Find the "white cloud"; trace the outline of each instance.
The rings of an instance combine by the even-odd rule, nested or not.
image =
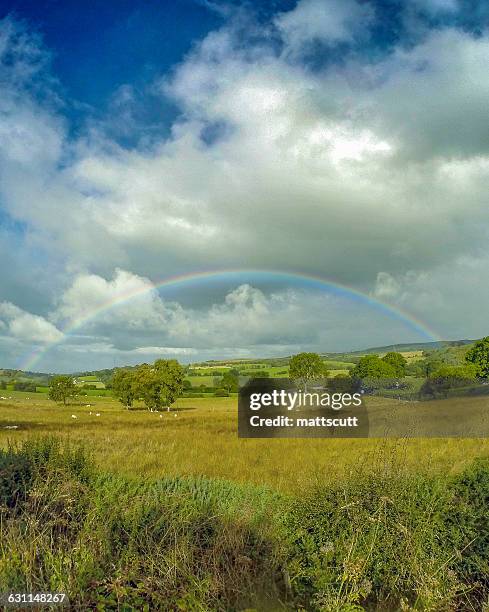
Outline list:
[[[249,267],[307,271],[351,285],[410,309],[433,326],[440,320],[445,334],[460,335],[484,331],[487,300],[463,261],[473,261],[478,274],[487,276],[489,147],[487,120],[489,38],[450,28],[431,30],[409,47],[400,45],[375,62],[352,54],[315,71],[297,59],[311,42],[346,43],[370,22],[368,5],[351,1],[322,3],[303,0],[292,10],[274,19],[286,45],[283,53],[267,42],[268,28],[258,44],[242,40],[230,24],[208,35],[156,89],[176,103],[183,113],[172,127],[171,136],[144,146],[124,150],[96,129],[82,139],[70,139],[54,94],[45,95],[42,104],[31,83],[53,89],[38,42],[24,37],[14,61],[1,63],[0,122],[1,201],[12,217],[25,223],[31,243],[52,256],[44,274],[51,276],[54,265],[67,265],[63,280],[66,290],[57,284],[50,325],[68,326],[101,309],[98,319],[88,321],[85,331],[99,338],[101,346],[130,351],[154,347],[207,350],[210,343],[221,350],[251,351],[252,347],[293,346],[309,343],[319,318],[306,319],[305,302],[299,294],[270,294],[245,285],[221,300],[210,301],[204,312],[161,300],[149,281],[202,268]],[[0,61],[21,33],[10,25],[0,28]],[[457,283],[465,287],[465,302],[477,304],[468,323],[464,305],[453,293]],[[124,114],[134,91],[123,86],[115,97]],[[130,293],[142,292],[122,309],[107,309],[109,304]],[[334,306],[308,298],[307,309],[318,313]],[[209,145],[201,136],[214,129],[216,138]],[[333,317],[338,329],[348,337],[340,319]]]
[[[43,317],[26,312],[9,302],[0,302],[0,327],[1,333],[14,339],[31,343],[50,343],[58,341],[64,336],[57,328]]]
[[[80,313],[72,308],[94,289],[96,296],[92,301],[92,311],[83,310],[83,321],[74,328],[66,339],[67,345],[78,345],[78,350],[89,349],[105,353],[109,350],[145,354],[201,355],[213,350],[229,354],[234,350],[276,353],[280,350],[291,351],[306,347],[322,350],[339,350],[342,342],[352,346],[361,346],[366,340],[370,323],[382,320],[386,342],[393,329],[400,335],[412,333],[407,322],[394,317],[386,317],[384,311],[350,298],[326,291],[306,289],[299,284],[267,292],[247,283],[239,284],[214,300],[209,305],[197,308],[164,299],[148,281],[119,269],[113,279],[108,281],[95,275],[80,275],[64,294],[57,311],[52,313],[53,320],[65,319],[68,313],[78,322]],[[345,328],[345,314],[356,321]],[[100,310],[100,304],[112,304],[110,308]]]
[[[361,4],[353,0],[300,0],[293,10],[281,13],[275,18],[275,24],[282,36],[286,45],[287,52],[297,54],[305,50],[314,42],[322,42],[330,44],[341,42],[351,42],[355,34],[363,32],[372,20],[373,12],[369,4]]]
[[[392,299],[398,297],[401,287],[400,283],[388,273],[384,272],[379,272],[377,276],[375,287],[373,292],[375,297],[381,299]]]

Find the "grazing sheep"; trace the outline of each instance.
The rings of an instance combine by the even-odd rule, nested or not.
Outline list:
[[[99,417],[100,415],[100,413],[96,413],[96,416]]]
[[[72,414],[71,417],[73,419],[77,419],[78,417],[77,416]]]

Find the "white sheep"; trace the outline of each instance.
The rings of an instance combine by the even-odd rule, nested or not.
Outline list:
[[[71,417],[73,419],[77,419],[78,417],[77,416],[72,414]]]

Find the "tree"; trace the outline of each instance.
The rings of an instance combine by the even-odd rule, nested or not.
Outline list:
[[[170,407],[183,392],[183,383],[185,372],[181,365],[175,360],[165,360],[161,359],[156,361],[153,365],[143,364],[136,369],[134,375],[134,382],[136,394],[142,398],[149,411],[158,410],[165,406],[170,411]]]
[[[477,380],[477,367],[471,364],[457,366],[445,365],[435,372],[430,375],[422,386],[421,391],[421,395],[429,395],[433,397],[442,396],[447,397],[450,389],[454,389],[469,386]]]
[[[352,372],[352,377],[363,379],[368,377],[375,378],[396,378],[396,372],[393,366],[385,361],[379,358],[379,356],[375,354],[366,355],[361,358]]]
[[[480,378],[489,378],[489,336],[477,341],[468,351],[465,358],[467,362],[476,366],[477,374]]]
[[[112,380],[112,392],[115,397],[128,409],[132,407],[137,395],[134,372],[126,369],[119,368],[115,370]]]
[[[167,407],[170,411],[170,407],[183,392],[183,382],[185,373],[183,368],[177,360],[166,360],[160,359],[155,362],[154,366],[162,385],[162,392],[161,396],[164,400],[163,405]]]
[[[298,380],[304,387],[307,391],[307,385],[309,381],[329,376],[328,375],[328,371],[325,364],[321,358],[317,353],[310,353],[304,352],[291,357],[289,365],[289,376],[294,379]]]
[[[404,377],[407,364],[407,360],[405,358],[401,353],[397,352],[389,352],[381,359],[386,363],[392,366],[394,370],[397,377]]]
[[[48,398],[56,402],[62,402],[66,406],[68,398],[74,398],[78,393],[78,389],[74,381],[73,377],[65,375],[59,375],[52,378],[49,385],[49,391]]]
[[[235,392],[238,390],[239,383],[238,376],[235,372],[231,371],[226,371],[219,382],[219,387],[225,389],[228,393]]]

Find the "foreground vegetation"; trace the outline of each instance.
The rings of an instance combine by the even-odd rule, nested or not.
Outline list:
[[[489,500],[489,461],[478,460],[456,476],[413,475],[397,452],[382,453],[364,470],[337,485],[318,483],[315,488],[299,496],[279,494],[263,486],[242,485],[203,478],[168,478],[158,481],[109,475],[95,468],[89,456],[81,450],[61,445],[55,439],[40,439],[0,452],[0,508],[0,591],[66,591],[73,609],[128,610],[310,610],[315,611],[392,610],[482,610],[489,599],[489,528],[486,517]]]

